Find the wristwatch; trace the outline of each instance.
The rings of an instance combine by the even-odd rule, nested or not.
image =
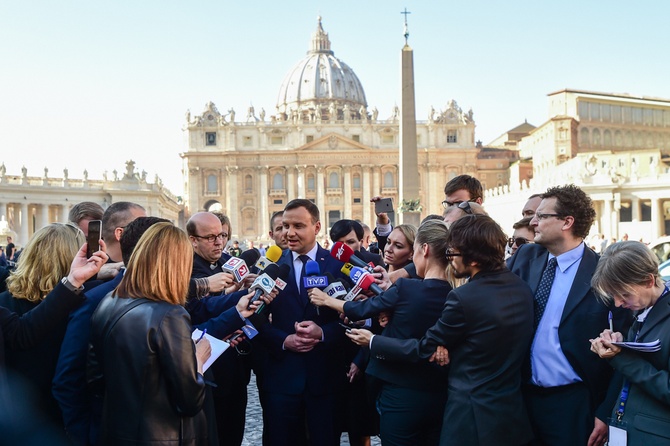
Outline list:
[[[63,277],[61,281],[62,284],[69,290],[77,295],[84,291],[84,286],[76,287],[66,278],[68,277]]]

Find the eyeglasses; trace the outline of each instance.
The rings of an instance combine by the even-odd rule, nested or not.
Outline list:
[[[446,250],[446,257],[449,258],[460,256],[462,256],[462,254],[460,253],[454,252],[452,248],[450,248]]]
[[[217,239],[221,239],[221,240],[229,238],[227,233],[221,233],[217,235],[210,235],[204,236],[194,235],[192,236],[196,238],[205,240],[210,243],[214,243]]]
[[[519,237],[513,238],[515,237],[510,237],[508,240],[508,246],[511,248],[514,244],[516,242],[517,247],[530,242],[529,241],[529,240],[523,237]]]
[[[467,213],[472,214],[471,207],[470,209],[469,203],[474,201],[475,203],[476,199],[466,200],[468,201],[459,200],[451,202],[446,200],[442,201],[443,208],[447,209],[448,208],[455,205],[459,205],[457,206],[462,209]],[[466,206],[468,210],[467,210],[460,205]],[[463,205],[463,203],[468,203],[465,205]],[[470,210],[470,212],[467,211]]]
[[[561,219],[565,217],[566,216],[562,214],[552,213],[544,213],[536,212],[534,216],[538,221],[547,219],[548,218],[553,217]]]

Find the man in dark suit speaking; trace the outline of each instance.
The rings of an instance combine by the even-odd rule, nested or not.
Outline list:
[[[590,282],[598,261],[598,256],[583,243],[596,216],[591,199],[576,185],[549,188],[542,196],[542,200],[530,224],[535,231],[535,243],[521,246],[508,261],[509,268],[527,282],[535,295],[535,333],[530,352],[530,373],[524,387],[524,395],[536,438],[535,445],[581,445],[598,446],[603,444],[607,438],[606,420],[613,403],[603,403],[608,385],[612,375],[612,369],[606,362],[590,352],[589,339],[595,339],[608,325],[608,309],[593,293]],[[625,314],[618,312],[622,316],[616,318],[615,331],[623,331]]]
[[[373,336],[368,330],[354,329],[349,336],[356,343],[370,346],[371,354],[379,359],[389,361],[417,361],[431,357],[438,346],[446,346],[451,357],[448,396],[439,445],[468,446],[498,445],[507,446],[526,444],[533,436],[523,402],[521,391],[521,368],[532,338],[533,308],[531,291],[527,285],[504,266],[505,235],[497,223],[486,215],[466,215],[452,224],[447,242],[450,247],[446,254],[450,259],[456,278],[470,277],[469,282],[449,292],[440,319],[429,329],[421,340]]]
[[[342,355],[343,345],[346,340],[336,311],[322,308],[318,311],[309,301],[307,290],[303,287],[304,265],[309,260],[317,261],[322,276],[329,272],[335,277],[343,275],[340,271],[343,264],[331,256],[329,252],[318,245],[316,238],[320,231],[319,210],[311,201],[304,199],[294,199],[287,204],[282,217],[285,236],[288,246],[277,263],[289,265],[290,271],[285,287],[269,307],[272,314],[272,323],[258,326],[259,335],[254,339],[262,342],[268,353],[261,390],[264,403],[264,445],[298,446],[306,444],[305,433],[307,429],[310,445],[319,446],[339,445],[339,433],[334,425],[335,415],[335,394],[340,388],[345,376]]]

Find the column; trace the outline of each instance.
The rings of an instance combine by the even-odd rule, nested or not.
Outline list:
[[[287,169],[287,196],[289,201],[296,198],[295,191],[295,180],[296,182],[295,176],[296,166],[288,166]]]
[[[317,193],[317,197],[316,204],[319,209],[321,213],[325,213],[325,189],[324,176],[325,168],[319,166],[317,168],[316,189]],[[326,221],[324,214],[322,217],[322,222]]]
[[[381,194],[381,170],[379,167],[375,166],[373,167],[372,168],[372,192],[373,196],[377,196]]]
[[[260,234],[264,236],[269,233],[269,209],[268,198],[269,194],[268,185],[268,174],[269,170],[268,166],[259,167],[260,193],[260,209],[258,209],[258,214],[259,222],[258,229],[260,230]]]
[[[609,199],[605,199],[603,202],[603,213],[601,218],[602,226],[601,230],[605,235],[609,234],[610,238],[614,237],[618,239],[618,227],[616,227],[616,231],[612,224],[613,217],[612,215],[613,211],[612,206],[612,201]]]
[[[302,165],[304,166],[296,166],[296,168],[298,172],[298,197],[296,198],[305,198],[305,193],[306,187],[305,180],[306,182],[305,175],[306,166]]]
[[[646,240],[647,242],[651,242],[660,237],[664,232],[664,215],[662,211],[661,205],[661,201],[657,198],[651,198],[651,214],[652,232],[650,240]]]
[[[36,230],[40,229],[48,225],[48,205],[42,204],[36,204],[36,215],[37,225]]]
[[[344,219],[352,219],[352,204],[353,200],[352,195],[352,187],[351,166],[343,166],[344,176]]]
[[[4,220],[7,221],[8,221],[8,215],[6,211],[6,204],[2,202],[0,202],[0,221]]]
[[[20,204],[20,227],[18,233],[19,238],[18,243],[21,247],[25,247],[29,239],[29,220],[28,203],[24,202]]]
[[[226,169],[228,173],[228,180],[226,186],[227,191],[226,200],[226,206],[227,214],[231,222],[232,230],[230,231],[237,235],[240,234],[238,224],[238,217],[240,210],[239,205],[240,201],[238,196],[237,179],[237,172],[238,168],[235,166],[228,166]],[[230,234],[230,238],[233,239],[233,234]]]
[[[363,222],[364,222],[374,228],[374,226],[376,219],[372,217],[373,214],[371,210],[372,206],[370,202],[371,196],[371,190],[372,188],[370,175],[371,165],[362,165],[362,169],[363,173],[362,177],[363,203]]]
[[[67,203],[60,205],[60,212],[59,221],[64,223],[68,222],[69,218],[69,206]]]
[[[640,205],[640,201],[639,197],[634,196],[631,201],[632,221],[633,223],[637,223],[640,222],[641,218]]]

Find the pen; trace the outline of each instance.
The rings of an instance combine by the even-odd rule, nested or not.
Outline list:
[[[612,311],[609,311],[608,318],[610,332],[611,330],[613,333],[613,324],[612,315]]]
[[[202,332],[200,337],[199,337],[195,343],[197,344],[201,340],[202,340],[207,332],[207,331],[206,327]],[[611,313],[610,314],[611,316]]]

